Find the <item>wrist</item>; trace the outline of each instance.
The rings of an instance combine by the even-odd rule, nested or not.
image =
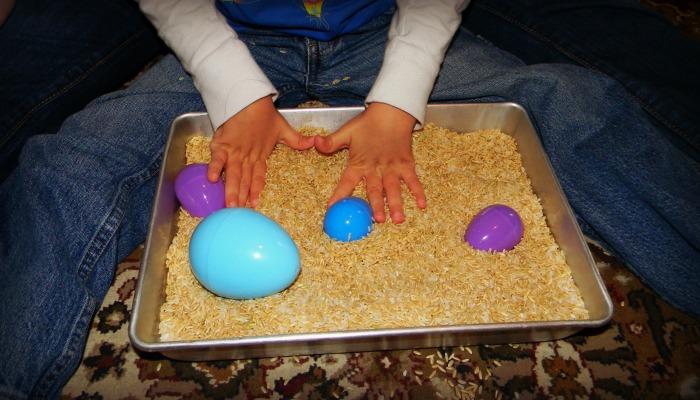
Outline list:
[[[372,114],[377,116],[383,120],[399,128],[404,128],[409,129],[412,133],[413,127],[417,124],[417,119],[407,112],[399,108],[387,103],[377,102],[368,103],[367,111]]]

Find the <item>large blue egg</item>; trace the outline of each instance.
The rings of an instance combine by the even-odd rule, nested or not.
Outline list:
[[[368,203],[364,200],[357,197],[346,197],[333,204],[326,212],[323,223],[325,232],[332,238],[339,241],[348,242],[361,239],[368,235],[372,229],[372,210]]]
[[[270,295],[285,289],[293,283],[300,271],[300,260],[297,247],[286,231],[276,222],[260,213],[248,208],[225,208],[210,214],[198,224],[190,240],[189,254],[193,273],[202,285],[210,291],[219,296],[236,299],[251,299]]]

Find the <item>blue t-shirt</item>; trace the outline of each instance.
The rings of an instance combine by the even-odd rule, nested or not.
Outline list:
[[[370,20],[386,11],[394,5],[394,0],[217,0],[217,6],[220,11],[227,19],[230,25],[238,32],[246,32],[255,29],[268,29],[325,41],[330,40],[340,35],[352,32]]]

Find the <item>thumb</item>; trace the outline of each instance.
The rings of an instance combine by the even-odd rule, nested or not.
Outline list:
[[[313,147],[314,143],[314,136],[306,136],[302,135],[293,128],[291,126],[287,125],[282,131],[280,135],[280,141],[289,147],[296,150],[305,150]]]
[[[315,136],[314,141],[314,145],[319,152],[328,154],[333,153],[341,149],[347,148],[350,144],[351,135],[349,129],[341,129],[327,136]]]

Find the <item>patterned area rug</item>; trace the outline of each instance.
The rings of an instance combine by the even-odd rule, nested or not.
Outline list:
[[[64,399],[220,398],[299,399],[375,399],[520,398],[700,398],[700,322],[672,308],[652,292],[614,258],[592,245],[594,257],[615,304],[614,320],[604,328],[583,332],[564,340],[524,344],[439,348],[209,362],[186,362],[169,360],[158,355],[140,354],[133,349],[128,339],[128,324],[139,268],[140,249],[118,266],[115,281],[94,319],[82,363],[63,391]]]

